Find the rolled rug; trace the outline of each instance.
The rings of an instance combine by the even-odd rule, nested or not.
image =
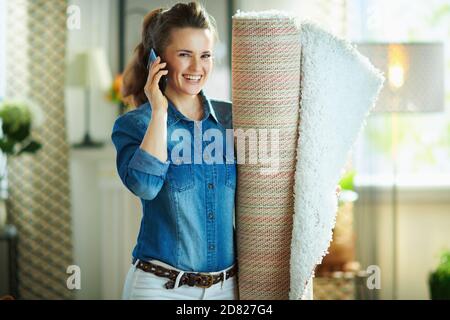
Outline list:
[[[326,253],[330,243],[337,209],[336,188],[349,151],[363,125],[364,119],[375,102],[384,80],[377,70],[347,42],[334,36],[312,23],[307,22],[300,24],[294,16],[276,11],[240,13],[233,16],[232,51],[233,124],[237,138],[238,167],[236,205],[237,250],[239,269],[239,299],[312,299],[312,279],[315,267]],[[239,130],[250,130],[257,131],[270,130],[272,138],[278,134],[278,166],[274,166],[274,157],[269,161],[275,169],[268,172],[260,169],[268,167],[267,158],[259,157],[257,163],[249,163],[252,155],[261,154],[261,146],[268,145],[270,150],[274,150],[272,143],[264,143],[261,135],[251,135],[249,146],[245,148],[245,162],[238,158],[243,148],[239,144]]]
[[[236,194],[236,221],[238,261],[239,265],[239,289],[240,299],[288,299],[290,280],[289,271],[290,249],[294,200],[293,196],[299,108],[300,62],[301,49],[299,40],[300,30],[295,19],[287,14],[269,14],[239,13],[233,17],[232,48],[232,76],[233,124],[237,138],[238,172],[238,182]],[[266,163],[267,159],[259,156],[259,148],[266,145],[271,152],[271,142],[278,140],[278,165],[276,159],[272,158],[272,166]],[[239,160],[240,148],[239,130],[248,134],[250,143],[245,149],[245,163]],[[264,130],[268,130],[267,144],[263,143]],[[267,174],[263,169],[273,167],[273,173]],[[250,163],[252,157],[257,157],[257,163]]]

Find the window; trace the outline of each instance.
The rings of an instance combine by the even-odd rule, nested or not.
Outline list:
[[[392,42],[427,42],[438,41],[444,43],[445,51],[445,72],[446,76],[445,93],[445,111],[441,113],[419,114],[399,114],[395,117],[397,132],[396,149],[392,149],[392,119],[390,114],[375,114],[370,116],[363,134],[360,138],[355,149],[353,163],[358,176],[357,180],[362,184],[388,185],[392,183],[394,165],[396,169],[396,175],[397,183],[401,185],[450,185],[450,83],[448,79],[450,74],[450,3],[446,0],[414,1],[414,5],[408,0],[349,0],[349,22],[348,29],[351,33],[351,40],[355,41]],[[396,151],[396,160],[394,164],[392,152]]]

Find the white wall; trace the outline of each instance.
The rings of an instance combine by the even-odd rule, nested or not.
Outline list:
[[[397,268],[397,298],[402,299],[429,299],[428,276],[430,271],[434,270],[438,263],[440,254],[443,249],[450,249],[450,187],[398,187],[397,216],[397,255],[396,260]],[[367,186],[358,189],[360,197],[355,206],[355,226],[357,237],[358,259],[364,269],[370,265],[376,265],[380,267],[381,273],[381,289],[377,294],[380,299],[393,299],[393,213],[392,188]]]
[[[110,145],[100,150],[71,150],[70,172],[72,179],[72,203],[74,242],[74,263],[81,268],[81,290],[76,292],[78,299],[120,299],[126,273],[130,265],[132,249],[134,248],[138,232],[142,211],[140,201],[123,186],[116,172],[115,163],[115,150]]]

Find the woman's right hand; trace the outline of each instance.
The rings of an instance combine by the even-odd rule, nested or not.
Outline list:
[[[161,59],[160,57],[156,57],[158,58],[151,64],[146,84],[144,88],[144,91],[151,105],[153,111],[159,111],[157,110],[167,111],[168,105],[168,100],[161,91],[158,85],[161,77],[168,74],[168,70],[162,70],[166,65],[166,63],[160,63]]]

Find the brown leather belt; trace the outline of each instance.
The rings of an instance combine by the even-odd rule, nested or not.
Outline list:
[[[203,288],[208,288],[222,281],[224,273],[222,272],[216,275],[212,275],[207,273],[184,273],[181,278],[179,282],[179,286],[186,285],[191,286],[195,286]],[[170,280],[164,285],[166,289],[174,289],[176,279],[179,274],[179,272],[175,270],[168,269],[150,262],[143,261],[139,260],[136,267],[146,272],[152,273],[160,277],[165,277]],[[232,268],[226,271],[225,280],[226,280],[236,275],[237,271],[237,265],[235,264]]]

